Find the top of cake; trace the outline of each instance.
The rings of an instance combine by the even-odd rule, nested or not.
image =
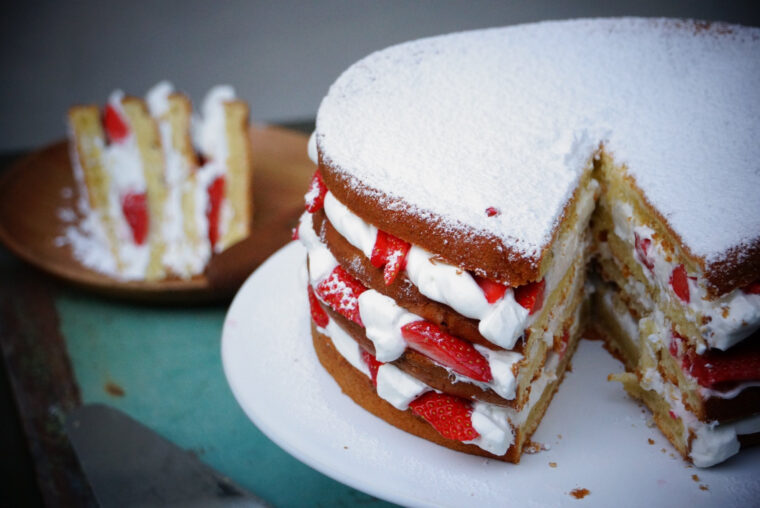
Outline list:
[[[622,163],[689,252],[708,266],[740,260],[743,253],[760,249],[760,29],[685,21],[625,18],[550,22],[451,34],[401,44],[369,55],[345,71],[329,90],[318,111],[316,136],[321,165],[332,191],[372,222],[379,217],[372,209],[389,211],[395,221],[431,223],[430,233],[468,237],[508,263],[521,261],[537,267],[591,158],[602,143],[618,165]]]

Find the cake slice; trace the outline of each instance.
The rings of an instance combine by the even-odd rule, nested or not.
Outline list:
[[[148,92],[147,102],[115,91],[101,114],[96,106],[71,107],[69,118],[72,163],[82,198],[79,205],[83,218],[79,226],[67,229],[67,241],[73,246],[74,255],[87,266],[121,279],[154,281],[166,278],[189,278],[202,273],[213,253],[220,252],[249,234],[252,220],[252,174],[247,104],[235,98],[232,87],[220,86],[211,90],[203,106],[203,116],[193,120],[191,101],[183,94],[175,92],[170,82],[161,82]],[[193,131],[196,135],[199,154],[193,142]]]

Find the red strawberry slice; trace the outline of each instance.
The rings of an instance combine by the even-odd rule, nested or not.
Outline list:
[[[760,380],[760,351],[756,347],[754,351],[737,351],[733,350],[724,352],[710,351],[700,356],[695,351],[690,351],[690,373],[696,378],[700,385],[707,387],[713,387],[720,383]]]
[[[370,372],[373,385],[377,386],[377,375],[379,367],[384,363],[378,361],[372,354],[362,349],[361,354],[362,358],[367,365]]]
[[[499,215],[500,213],[499,209],[496,208],[491,206],[491,207],[486,208],[486,213],[488,217],[493,217]]]
[[[324,204],[324,199],[327,192],[327,188],[318,169],[314,174],[306,194],[305,195],[306,210],[310,213],[314,213],[322,208]]]
[[[650,258],[648,252],[652,242],[650,238],[641,238],[638,233],[634,233],[635,241],[635,250],[638,255],[639,261],[651,271],[653,270],[654,266],[654,260]]]
[[[331,274],[319,283],[316,288],[316,294],[325,302],[338,313],[360,325],[363,326],[360,316],[358,298],[366,289],[360,282],[353,277],[340,266],[337,266],[331,273]]]
[[[121,117],[117,110],[110,104],[108,104],[105,109],[104,118],[104,125],[106,133],[110,141],[118,143],[126,139],[129,133],[129,128],[126,122]]]
[[[122,199],[122,211],[127,222],[131,230],[134,242],[138,245],[143,245],[146,239],[149,225],[146,194],[144,193],[127,193]]]
[[[375,243],[370,258],[371,264],[377,268],[384,267],[384,281],[386,285],[390,285],[401,271],[406,268],[406,258],[410,248],[410,244],[390,234],[378,229]]]
[[[310,308],[311,318],[317,326],[324,328],[329,324],[329,317],[317,299],[312,287],[309,284],[307,288]]]
[[[442,331],[439,327],[428,321],[421,320],[404,325],[401,329],[402,335],[410,347],[458,373],[473,379],[484,382],[489,382],[493,379],[489,363],[484,356],[477,351],[472,344]]]
[[[680,358],[682,369],[695,377],[700,385],[710,388],[721,383],[760,380],[760,348],[756,345],[750,343],[735,347],[728,351],[711,350],[701,355],[697,354],[695,350],[688,345],[684,337],[674,332],[670,344],[670,351],[673,356]]]
[[[543,279],[540,281],[531,283],[514,288],[514,293],[515,299],[520,305],[529,310],[530,316],[542,308],[545,289],[545,280]]]
[[[669,281],[674,293],[685,303],[689,303],[690,298],[687,273],[683,264],[681,264],[674,269],[670,277]]]
[[[473,428],[471,419],[472,407],[470,403],[463,399],[442,393],[430,391],[422,395],[410,403],[409,407],[414,413],[427,421],[443,436],[449,439],[460,441],[469,441],[479,437],[478,432]]]
[[[491,279],[475,275],[474,278],[476,282],[483,291],[488,302],[489,303],[495,303],[503,297],[508,287]]]
[[[223,174],[216,178],[207,189],[208,199],[208,203],[206,211],[206,215],[208,222],[208,236],[212,249],[216,244],[219,238],[221,208],[222,202],[225,192],[225,178]]]
[[[742,288],[745,293],[752,294],[760,294],[760,281],[756,281]]]

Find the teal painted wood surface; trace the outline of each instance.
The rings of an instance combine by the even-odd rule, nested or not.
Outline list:
[[[220,354],[220,339],[226,306],[156,307],[107,300],[72,290],[63,290],[56,300],[61,326],[84,404],[99,402],[117,407],[184,449],[193,451],[202,460],[237,483],[276,506],[391,506],[384,502],[339,483],[301,463],[283,451],[262,434],[245,415],[234,399],[224,377]]]

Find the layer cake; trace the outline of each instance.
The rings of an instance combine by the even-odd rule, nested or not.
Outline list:
[[[760,431],[760,361],[757,338],[760,321],[760,143],[760,98],[754,85],[760,78],[760,29],[689,21],[626,18],[551,22],[453,34],[404,43],[369,55],[345,71],[332,86],[320,107],[309,151],[319,166],[306,196],[307,210],[297,232],[308,251],[309,292],[315,349],[322,364],[357,403],[398,427],[454,449],[516,462],[560,383],[581,334],[589,323],[606,337],[609,349],[624,362],[626,372],[611,376],[651,408],[656,423],[684,457],[699,466],[714,465],[756,441]]]

